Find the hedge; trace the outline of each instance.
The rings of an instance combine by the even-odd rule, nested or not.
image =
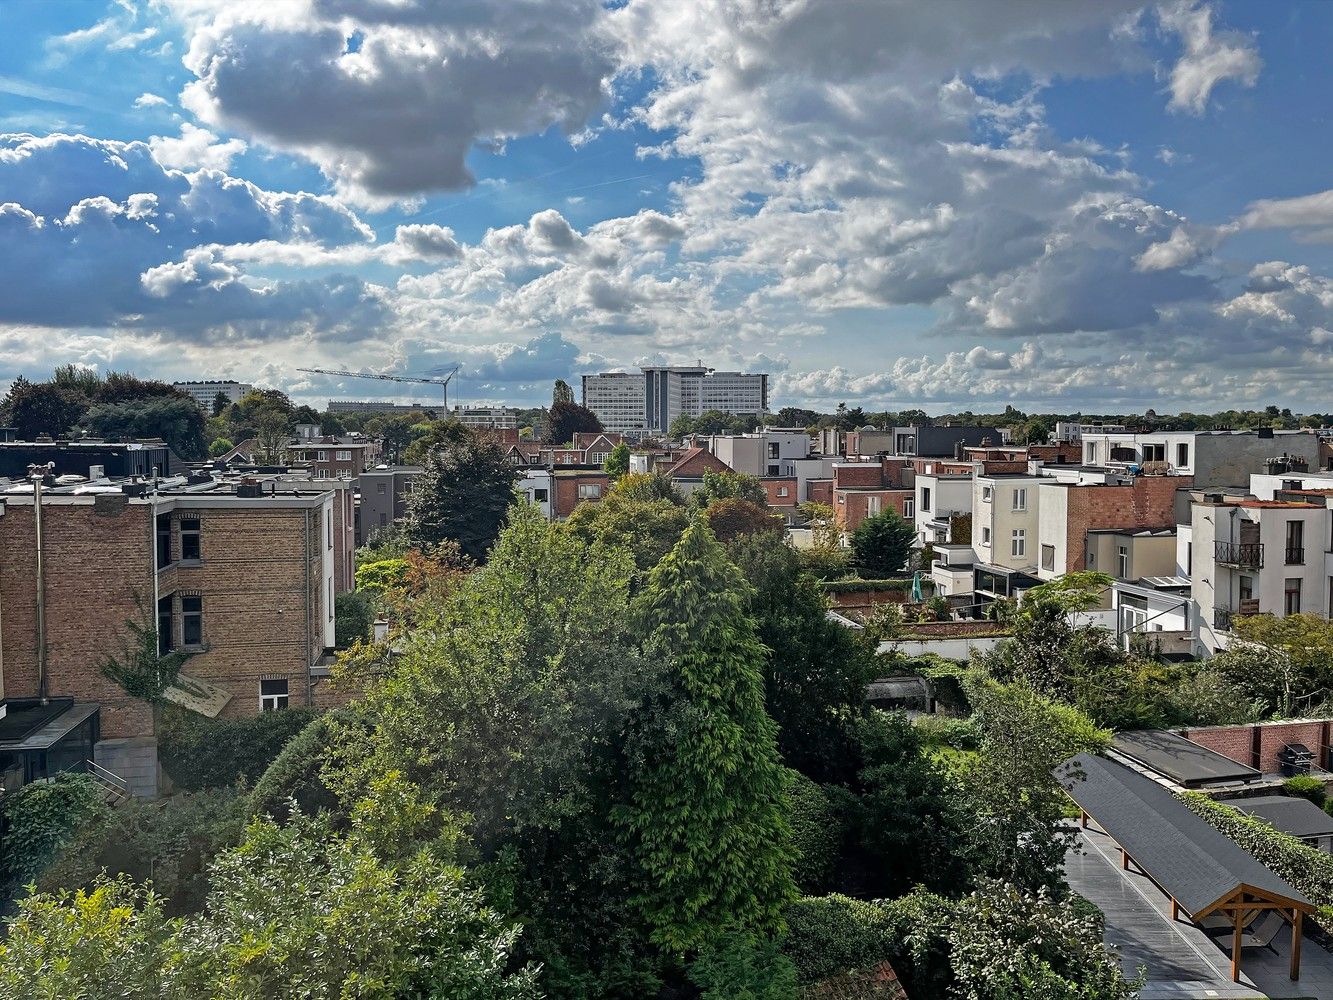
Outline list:
[[[799,983],[808,985],[848,971],[867,967],[892,956],[900,947],[900,938],[893,914],[882,905],[858,900],[839,894],[800,898],[789,907],[786,914],[787,934],[783,950],[795,962]]]
[[[263,773],[284,747],[317,716],[313,710],[296,708],[264,713],[244,719],[210,719],[180,708],[170,707],[164,710],[159,733],[159,759],[164,769],[178,789],[193,791],[236,784],[239,780],[252,784]]]
[[[1315,915],[1324,929],[1333,929],[1333,856],[1278,831],[1263,820],[1245,815],[1198,792],[1182,792],[1180,797],[1187,807],[1215,827],[1304,894],[1316,907]]]
[[[912,578],[887,578],[874,580],[860,579],[827,580],[819,582],[821,587],[826,593],[856,593],[898,591],[909,592],[913,584]],[[929,581],[922,580],[923,591],[930,588]]]
[[[793,866],[793,874],[799,888],[804,892],[821,892],[827,887],[840,853],[843,831],[841,818],[822,787],[809,778],[795,771],[789,771],[788,799],[791,807],[792,842],[798,856]]]
[[[101,788],[89,775],[66,771],[45,782],[34,782],[4,796],[0,803],[0,899],[16,898],[21,887],[35,878],[51,861],[60,849],[82,826],[103,816],[107,810]]]

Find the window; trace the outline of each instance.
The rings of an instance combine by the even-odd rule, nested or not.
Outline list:
[[[1016,557],[1021,557],[1025,555],[1025,529],[1013,529],[1011,537],[1011,556]]]
[[[985,547],[991,547],[991,530],[988,526],[981,529],[981,544]]]
[[[1303,529],[1305,523],[1301,520],[1289,520],[1286,525],[1286,565],[1299,565],[1304,564]]]
[[[352,461],[352,454],[350,450],[339,450],[335,453],[337,461]]]
[[[1165,444],[1157,443],[1159,444],[1144,444],[1142,447],[1142,460],[1144,463],[1165,461]]]
[[[921,494],[920,505],[922,512],[929,512],[931,509],[931,489],[928,487],[922,487],[920,493]]]
[[[598,483],[578,484],[578,497],[580,500],[589,499],[600,499],[602,492],[602,485]]]
[[[261,710],[265,712],[283,710],[287,708],[289,703],[288,679],[266,679],[260,681],[260,694]]]
[[[877,496],[871,496],[867,498],[866,508],[867,516],[875,516],[881,513],[882,505],[882,498]]]
[[[1129,551],[1127,545],[1119,545],[1117,548],[1117,561],[1118,576],[1122,579],[1128,579],[1129,575]]]
[[[1284,606],[1286,615],[1292,615],[1300,613],[1301,607],[1301,578],[1288,578],[1285,583],[1285,602]]]
[[[767,468],[767,474],[770,476],[779,476],[781,471],[779,465],[769,465]]]
[[[534,503],[543,504],[548,502],[548,490],[544,488],[534,488],[532,492],[532,499]]]
[[[903,518],[910,519],[914,518],[914,501],[910,499],[903,499]]]
[[[1086,444],[1085,453],[1085,464],[1094,465],[1096,461],[1096,444],[1091,442]]]
[[[1176,450],[1176,464],[1178,468],[1183,468],[1189,466],[1189,444],[1185,443],[1178,443]]]
[[[156,564],[159,569],[165,567],[171,563],[171,520],[169,515],[163,514],[156,517]]]
[[[327,548],[331,550],[333,546],[333,520],[331,516],[325,516],[325,520],[327,528]]]
[[[787,486],[779,486],[777,489],[777,496],[780,498],[785,498],[789,496],[789,490]]]
[[[324,462],[328,460],[328,452],[324,450],[319,450],[317,453],[317,461]]]
[[[594,453],[591,453],[590,458],[591,464],[604,465],[609,456],[609,453],[603,452],[598,452]]]
[[[387,514],[383,512],[379,513],[379,525],[382,527],[387,526]]]
[[[1055,563],[1055,549],[1053,545],[1043,544],[1041,547],[1041,569],[1048,571],[1053,571]]]
[[[992,486],[982,486],[981,493],[981,498],[983,502],[991,502],[992,498]]]
[[[377,492],[379,495],[383,495],[387,494],[387,483],[383,482],[377,482]]]
[[[165,655],[174,649],[172,596],[168,595],[160,598],[157,604],[157,615],[158,645],[159,655]]]
[[[1239,600],[1244,601],[1253,599],[1253,577],[1241,575],[1239,579],[1238,587],[1239,595]]]
[[[775,442],[770,442],[768,445],[768,458],[773,459],[779,458],[779,444]]]
[[[201,521],[197,518],[184,518],[179,521],[181,552],[181,561],[197,561],[201,559]]]
[[[1027,492],[1026,488],[1013,489],[1013,511],[1025,511],[1027,508],[1026,499],[1027,501]]]
[[[198,596],[183,596],[181,600],[182,634],[182,641],[185,646],[203,646],[202,602],[202,598]]]

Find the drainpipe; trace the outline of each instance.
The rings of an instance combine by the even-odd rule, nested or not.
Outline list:
[[[47,678],[48,658],[45,602],[44,546],[42,512],[42,489],[45,477],[53,467],[53,462],[45,465],[29,465],[29,475],[34,485],[34,507],[36,550],[36,596],[38,652],[38,698],[43,706],[49,703]]]
[[[302,557],[304,573],[305,642],[304,653],[306,661],[306,708],[313,707],[313,685],[311,655],[311,620],[314,603],[311,595],[310,582],[310,543],[311,537],[310,510],[308,506],[303,510],[305,546]]]

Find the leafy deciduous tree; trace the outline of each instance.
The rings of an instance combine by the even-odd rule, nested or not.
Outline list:
[[[514,471],[497,445],[473,438],[446,446],[430,454],[409,501],[405,525],[406,533],[414,545],[425,548],[450,540],[454,541],[470,559],[481,561],[502,527],[513,499]]]

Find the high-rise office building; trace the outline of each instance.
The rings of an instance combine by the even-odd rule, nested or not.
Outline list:
[[[597,414],[606,430],[631,434],[666,433],[675,419],[682,415],[697,416],[712,409],[736,415],[762,416],[768,409],[768,375],[717,371],[698,365],[677,367],[645,367],[638,373],[611,372],[582,376],[583,405]]]

